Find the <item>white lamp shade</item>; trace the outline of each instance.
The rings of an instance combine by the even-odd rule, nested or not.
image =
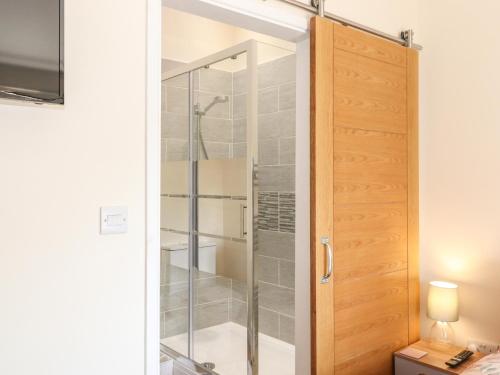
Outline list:
[[[454,322],[459,320],[458,301],[458,285],[441,281],[432,281],[430,285],[428,296],[427,313],[428,317],[434,320],[444,322]]]

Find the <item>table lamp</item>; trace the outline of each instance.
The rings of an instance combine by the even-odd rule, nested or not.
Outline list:
[[[458,286],[452,283],[441,281],[431,281],[428,294],[427,313],[428,317],[436,321],[431,330],[431,335],[432,339],[440,342],[449,343],[453,342],[453,331],[448,322],[455,322],[459,320],[458,297]]]

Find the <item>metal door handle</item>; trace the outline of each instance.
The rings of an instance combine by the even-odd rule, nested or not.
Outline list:
[[[327,253],[327,272],[321,279],[321,283],[324,284],[328,283],[332,275],[333,271],[333,250],[331,246],[330,245],[330,241],[329,237],[321,237],[321,244],[324,245]]]
[[[245,238],[247,234],[246,225],[246,212],[247,206],[243,204],[241,204],[240,207],[240,238]]]

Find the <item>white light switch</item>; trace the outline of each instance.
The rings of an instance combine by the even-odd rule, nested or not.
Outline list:
[[[124,206],[117,206],[113,207],[101,207],[101,223],[100,234],[113,234],[126,233],[128,230],[128,208]]]

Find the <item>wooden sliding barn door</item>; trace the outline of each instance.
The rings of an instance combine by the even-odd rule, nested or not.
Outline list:
[[[418,244],[418,76],[418,56],[416,51],[316,16],[312,21],[311,50],[311,271],[312,297],[312,375],[387,375],[392,374],[392,353],[419,338]],[[333,274],[329,280],[323,279],[328,270],[328,245],[333,252]]]

